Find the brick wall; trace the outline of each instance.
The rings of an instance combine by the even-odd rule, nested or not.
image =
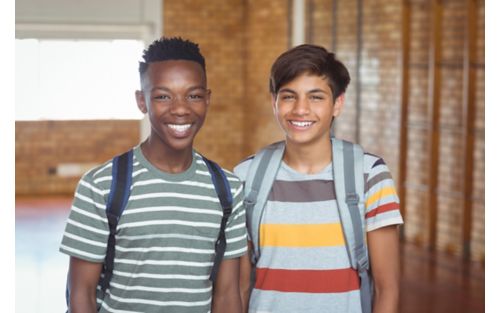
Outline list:
[[[271,1],[255,0],[246,2],[246,30],[245,39],[246,55],[245,78],[244,125],[245,129],[244,134],[243,150],[245,157],[254,153],[263,146],[282,139],[283,135],[276,122],[273,115],[271,97],[269,91],[269,79],[270,69],[275,59],[288,48],[288,1],[282,0]]]
[[[344,110],[338,119],[334,122],[335,132],[336,136],[343,139],[356,142],[355,128],[357,111],[356,106],[356,83],[357,77],[356,73],[357,41],[357,18],[358,8],[355,1],[347,0],[336,0],[336,5],[337,11],[333,13],[333,24],[335,28],[335,37],[332,38],[333,42],[332,46],[339,60],[342,61],[349,71],[351,80],[346,92]],[[315,38],[320,38],[319,30],[315,32]]]
[[[207,68],[209,85],[212,90],[212,101],[207,120],[195,143],[197,148],[208,156],[215,159],[227,168],[232,168],[244,157],[255,152],[259,147],[280,139],[282,135],[274,120],[268,88],[268,80],[270,67],[275,58],[288,47],[288,1],[225,1],[221,0],[211,1],[182,1],[164,0],[165,35],[180,35],[198,42],[207,60]]]
[[[185,1],[169,0],[164,0],[164,36],[181,36],[198,43],[206,59],[208,84],[212,91],[211,102],[206,121],[195,142],[195,148],[206,156],[215,160],[225,167],[231,169],[242,157],[242,145],[244,121],[243,116],[244,100],[244,46],[244,1],[236,0],[216,0],[212,1],[196,0]]]
[[[477,0],[478,11],[475,14],[477,21],[477,38],[475,43],[476,49],[476,58],[473,64],[474,73],[476,78],[475,99],[476,108],[475,113],[476,118],[474,124],[475,132],[474,136],[475,140],[474,155],[474,171],[472,179],[473,181],[472,210],[471,254],[474,259],[485,260],[485,228],[484,224],[485,218],[485,124],[485,30],[485,0]]]
[[[29,196],[53,194],[73,194],[80,176],[64,177],[57,175],[58,166],[62,164],[79,164],[86,166],[103,162],[111,158],[119,152],[125,151],[139,142],[139,122],[132,120],[112,121],[60,121],[16,122],[15,126],[16,144],[16,163],[15,167],[16,187],[16,195]]]
[[[442,87],[440,91],[441,108],[440,117],[440,144],[439,151],[440,159],[438,169],[438,186],[437,247],[441,250],[445,250],[458,255],[462,252],[462,246],[463,202],[462,198],[464,167],[464,148],[462,134],[463,76],[464,40],[465,33],[466,7],[464,1],[444,1],[441,32],[441,41],[442,59],[440,69],[442,77]]]
[[[400,110],[401,66],[399,57],[401,52],[400,46],[401,38],[400,26],[401,22],[401,0],[386,0],[382,6],[377,0],[365,0],[363,6],[363,21],[361,71],[361,89],[360,144],[367,150],[384,158],[397,184],[398,180]]]
[[[440,142],[438,147],[439,159],[436,171],[431,174],[429,166],[430,147],[428,137],[430,129],[430,114],[428,105],[430,64],[429,57],[431,46],[431,5],[429,1],[411,1],[410,60],[409,78],[410,82],[407,181],[406,226],[406,239],[426,245],[431,245],[430,239],[431,218],[428,204],[430,175],[438,175],[437,195],[436,248],[460,256],[463,252],[464,199],[465,148],[463,139],[464,129],[463,103],[464,79],[464,69],[465,25],[467,10],[466,1],[440,1],[442,7],[440,41],[437,48],[441,50],[441,58],[436,69],[441,74],[441,87],[438,91],[440,106],[440,118],[438,124]],[[473,193],[471,255],[474,260],[484,260],[484,1],[478,1],[476,14],[478,31],[476,42],[477,57],[472,67],[476,80],[475,99],[476,107],[474,159],[474,175],[466,179],[473,179]]]
[[[309,0],[308,32],[310,42],[333,49],[348,68],[352,79],[346,94],[346,107],[335,125],[337,137],[360,142],[366,150],[382,156],[390,168],[397,183],[399,178],[400,102],[401,89],[402,17],[402,1],[386,0],[382,6],[379,1],[365,0],[361,2],[362,8],[354,1],[338,0],[334,1],[318,0]],[[438,175],[437,222],[437,237],[435,242],[437,249],[460,255],[463,251],[463,190],[465,153],[463,138],[463,70],[466,6],[466,1],[439,1],[442,5],[442,22],[440,47],[442,51],[442,60],[438,66],[442,79],[439,97],[441,104],[439,127],[439,160],[435,175]],[[405,233],[407,240],[430,246],[431,215],[428,207],[430,163],[428,95],[429,91],[429,58],[431,46],[431,1],[410,0],[409,98],[408,133]],[[473,69],[477,80],[475,94],[476,105],[474,171],[473,196],[471,247],[473,260],[484,259],[484,1],[477,1],[477,55]],[[358,43],[357,20],[360,8],[362,11],[362,33],[360,69],[361,78],[356,75]],[[356,108],[356,86],[359,81],[361,87],[359,112]],[[360,118],[359,141],[356,137],[356,118]]]
[[[382,156],[390,167],[396,180],[398,176],[398,153],[399,139],[399,99],[400,79],[399,75],[400,67],[399,60],[401,35],[399,29],[401,22],[401,1],[391,0],[384,1],[384,5],[380,5],[379,1],[363,1],[362,6],[358,7],[356,1],[342,1],[310,0],[312,11],[309,26],[314,29],[308,31],[310,42],[323,46],[335,52],[340,60],[345,64],[351,74],[351,82],[346,93],[346,102],[344,111],[335,123],[336,137],[358,142],[368,151]],[[358,81],[357,72],[357,51],[359,43],[361,48],[360,70],[361,76]],[[358,12],[362,12],[360,44],[358,40]],[[359,113],[356,107],[358,82],[360,85],[360,102]],[[356,136],[356,121],[358,114],[360,121],[359,140]]]
[[[412,1],[410,5],[411,16],[410,21],[409,79],[408,138],[407,174],[406,189],[407,194],[405,236],[410,240],[420,243],[429,242],[429,232],[425,231],[429,228],[429,213],[427,209],[428,197],[428,191],[426,187],[428,183],[429,163],[427,137],[427,111],[429,66],[428,62],[431,37],[430,36],[430,7],[429,2],[421,1]]]

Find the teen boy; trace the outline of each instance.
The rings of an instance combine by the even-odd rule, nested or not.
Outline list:
[[[248,311],[281,313],[304,312],[361,312],[360,285],[357,273],[350,265],[335,198],[332,168],[332,142],[330,138],[330,128],[334,119],[339,116],[344,104],[345,91],[350,79],[347,69],[334,55],[321,47],[312,45],[300,45],[280,55],[271,68],[270,87],[274,114],[285,136],[284,154],[270,192],[259,225],[249,225],[254,229],[258,227],[259,240],[254,243],[250,237],[249,250],[258,243],[260,253],[255,265],[255,285],[250,295]],[[397,225],[402,223],[397,196],[389,170],[381,158],[366,152],[363,157],[365,182],[364,187],[366,203],[364,220],[366,228],[371,271],[373,275],[375,290],[372,312],[379,313],[397,312],[398,294],[398,234]],[[243,302],[247,306],[251,284],[250,279],[251,261],[250,257],[241,258],[241,286]],[[242,180],[246,179],[248,170],[253,158],[241,162],[234,171]],[[247,216],[247,223],[254,222]]]
[[[106,201],[110,191],[111,165],[109,161],[85,174],[78,185],[60,250],[70,256],[69,283],[70,312],[241,312],[238,278],[239,274],[239,257],[246,252],[245,214],[241,204],[242,186],[238,179],[227,172],[233,199],[233,210],[226,227],[227,246],[214,289],[209,279],[214,257],[214,243],[217,238],[222,216],[221,208],[206,165],[199,153],[193,150],[193,140],[203,124],[210,101],[210,91],[207,87],[205,61],[196,44],[180,38],[161,38],[150,45],[143,53],[144,62],[139,63],[141,90],[136,92],[136,101],[141,112],[148,115],[151,125],[151,132],[148,138],[133,149],[133,177],[129,200],[118,224],[113,273],[109,287],[104,295],[100,291],[99,280],[106,252],[109,229],[105,211]]]

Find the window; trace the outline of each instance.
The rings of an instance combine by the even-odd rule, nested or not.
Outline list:
[[[143,115],[136,106],[134,93],[136,89],[140,89],[140,83],[138,69],[138,62],[141,58],[144,42],[137,40],[60,40],[38,39],[16,39],[15,46],[16,51],[15,72],[15,114],[16,120],[74,120],[97,119],[141,119]]]

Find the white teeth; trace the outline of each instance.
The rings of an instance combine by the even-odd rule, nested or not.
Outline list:
[[[168,127],[178,132],[183,132],[190,128],[191,126],[191,124],[181,124],[183,125],[175,124],[168,124]]]
[[[302,127],[307,127],[313,124],[313,122],[307,121],[291,121],[291,124],[295,126]]]

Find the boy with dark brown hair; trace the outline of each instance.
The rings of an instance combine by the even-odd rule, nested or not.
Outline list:
[[[272,66],[270,78],[270,91],[274,115],[285,136],[285,141],[273,144],[238,165],[234,171],[245,183],[245,202],[249,240],[249,255],[241,260],[241,284],[243,304],[250,313],[264,312],[281,313],[306,312],[397,313],[399,275],[398,226],[402,221],[399,209],[399,202],[390,172],[382,158],[362,151],[360,146],[330,137],[330,130],[333,122],[340,114],[344,105],[345,92],[350,80],[348,70],[334,55],[321,47],[307,44],[293,48],[279,56]],[[371,276],[375,293],[371,292]]]

